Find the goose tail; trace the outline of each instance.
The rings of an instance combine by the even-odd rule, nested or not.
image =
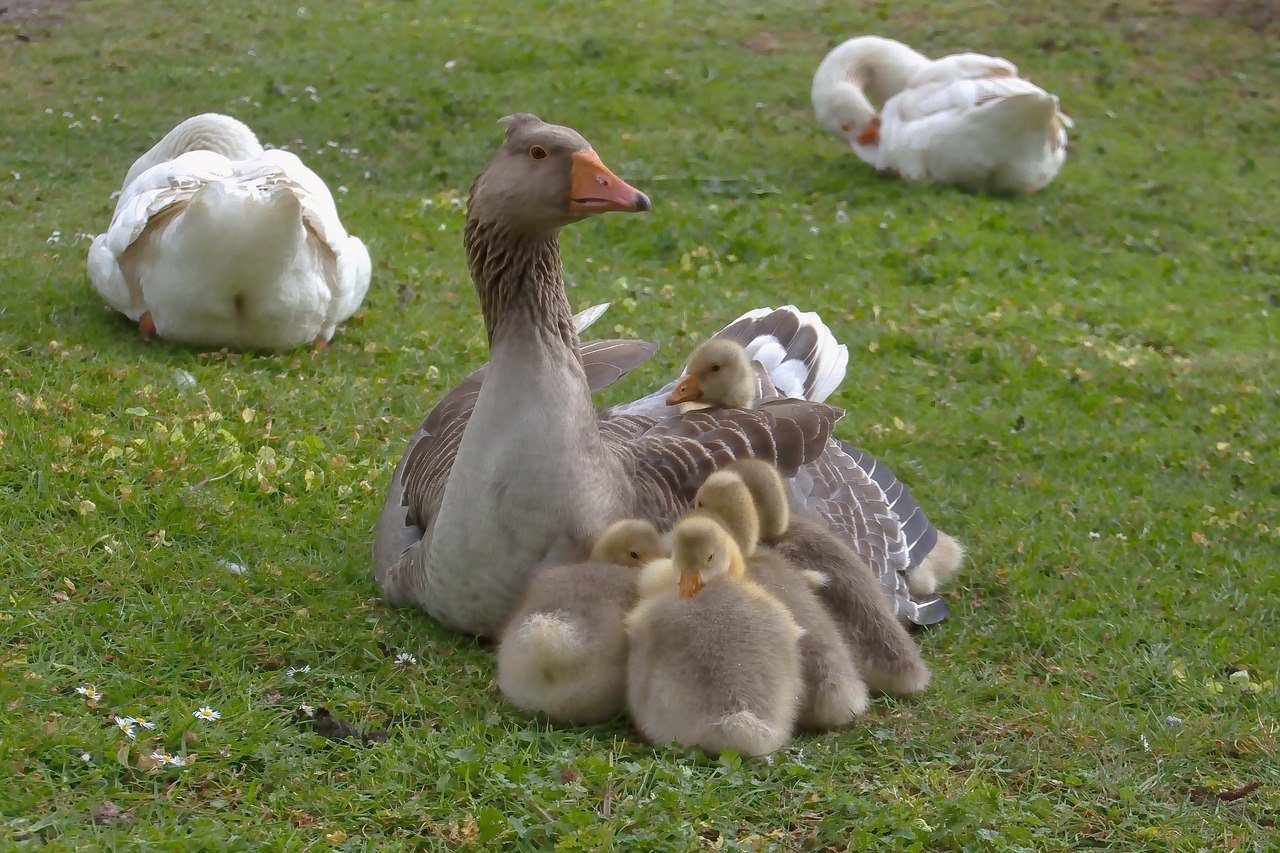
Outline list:
[[[758,308],[747,312],[718,332],[715,337],[732,339],[743,345],[752,359],[761,363],[780,396],[823,402],[834,392],[844,377],[849,362],[847,346],[838,343],[833,333],[816,312],[803,312],[793,305],[785,305],[777,308]]]
[[[526,616],[504,634],[497,655],[499,687],[509,702],[526,712],[544,714],[553,722],[589,724],[609,719],[621,709],[625,688],[625,664],[614,653],[593,643],[580,627],[556,612],[538,612]]]
[[[534,613],[521,622],[510,635],[504,638],[503,645],[511,651],[518,647],[522,658],[526,661],[527,673],[553,671],[562,672],[574,669],[582,663],[587,656],[587,651],[578,632],[572,624],[553,613]]]
[[[743,755],[758,756],[770,754],[785,745],[789,738],[789,733],[763,719],[753,711],[741,710],[724,715],[713,723],[713,729],[717,731],[719,743],[710,744],[715,751],[733,750]]]

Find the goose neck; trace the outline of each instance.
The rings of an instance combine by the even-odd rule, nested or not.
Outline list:
[[[570,349],[577,354],[579,343],[564,285],[557,235],[553,234],[530,238],[522,238],[506,232],[498,225],[469,220],[465,229],[464,240],[469,268],[480,301],[491,351],[504,338],[531,334],[545,343]]]

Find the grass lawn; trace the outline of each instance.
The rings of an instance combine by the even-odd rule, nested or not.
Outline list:
[[[33,17],[21,1],[0,19],[0,700],[0,849],[252,849],[1195,850],[1269,850],[1280,815],[1280,409],[1279,24],[1265,4],[1245,2],[673,2],[264,3],[88,0]],[[607,396],[622,400],[674,375],[694,343],[750,307],[791,302],[820,311],[852,352],[838,433],[891,464],[940,525],[970,545],[971,561],[950,597],[954,618],[919,637],[936,677],[927,693],[910,701],[881,700],[848,731],[802,737],[768,761],[648,749],[625,723],[568,731],[523,719],[499,698],[491,650],[381,603],[367,563],[381,496],[411,428],[443,391],[486,358],[483,328],[459,243],[466,189],[502,137],[498,117],[522,109],[580,129],[617,173],[653,196],[654,212],[575,224],[562,237],[574,308],[614,300],[594,336],[636,336],[662,343],[658,356]],[[341,216],[375,258],[371,295],[326,354],[241,355],[145,344],[93,294],[83,271],[89,236],[106,228],[115,191],[132,160],[182,117],[223,110],[301,155],[335,190]],[[807,100],[811,73],[832,43],[863,31],[898,37],[933,55],[973,48],[1006,56],[1059,96],[1076,123],[1070,159],[1056,182],[1030,199],[996,199],[878,177],[815,126]],[[372,737],[334,740],[301,707],[326,710]],[[129,741],[113,716],[142,714],[157,724]],[[160,748],[194,763],[154,767]]]

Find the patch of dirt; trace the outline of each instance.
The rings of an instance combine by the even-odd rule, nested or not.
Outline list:
[[[1280,22],[1280,10],[1274,0],[1176,0],[1174,7],[1185,14],[1224,19],[1233,19],[1242,21],[1258,29]]]
[[[765,55],[784,50],[803,50],[813,53],[824,52],[835,44],[825,36],[808,31],[790,30],[775,30],[763,29],[742,40],[739,44],[742,49],[757,55]]]
[[[782,45],[781,40],[773,33],[769,31],[765,31],[748,39],[743,43],[743,47],[752,53],[761,54],[771,53],[779,49]]]
[[[0,0],[0,25],[5,24],[22,25],[36,23],[48,24],[62,21],[64,17],[62,10],[79,2],[79,0]]]

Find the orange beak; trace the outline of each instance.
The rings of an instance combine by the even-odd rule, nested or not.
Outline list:
[[[879,141],[879,133],[881,125],[881,119],[879,115],[875,115],[864,130],[857,136],[857,142],[863,145],[877,145]]]
[[[696,571],[682,571],[679,578],[679,597],[682,599],[687,599],[692,597],[702,590],[705,585],[700,574]]]
[[[676,386],[666,399],[666,405],[674,405],[684,402],[697,401],[702,392],[696,374],[687,374],[681,378]]]
[[[594,151],[590,148],[573,153],[568,198],[568,208],[570,212],[588,215],[612,211],[633,212],[643,212],[651,209],[651,203],[646,195],[619,178],[605,166]]]

